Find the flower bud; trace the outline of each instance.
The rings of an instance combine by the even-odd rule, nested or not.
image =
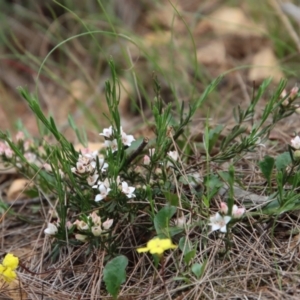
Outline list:
[[[228,207],[226,203],[225,202],[221,202],[220,205],[220,212],[224,214],[227,214],[228,212]]]
[[[295,150],[293,154],[295,159],[298,160],[300,159],[300,150],[296,150],[296,152]]]
[[[72,224],[76,225],[77,229],[80,230],[87,230],[89,227],[88,226],[84,221],[80,220],[77,220]]]
[[[299,93],[299,88],[297,87],[293,87],[290,92],[289,98],[290,96],[291,101],[295,100],[297,97],[298,91]]]
[[[186,219],[184,215],[178,218],[174,221],[175,225],[181,228],[183,228],[186,222]]]
[[[113,224],[113,221],[115,220],[111,219],[107,219],[104,223],[103,221],[102,227],[106,230],[110,229]]]
[[[147,155],[145,155],[143,159],[143,164],[145,165],[149,165],[150,163],[150,157]]]
[[[75,234],[75,239],[80,240],[78,241],[85,242],[87,240],[87,236],[82,234]]]
[[[162,174],[162,170],[160,168],[156,168],[155,170],[155,174],[158,176]]]
[[[232,209],[232,217],[235,218],[241,218],[242,216],[245,212],[245,208],[243,207],[238,208],[237,205],[234,205]]]
[[[102,232],[101,226],[93,226],[91,229],[93,235],[96,236],[100,236]]]

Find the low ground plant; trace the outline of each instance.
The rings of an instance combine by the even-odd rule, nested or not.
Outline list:
[[[69,116],[69,122],[83,146],[79,151],[58,131],[54,118],[45,116],[38,101],[30,92],[23,88],[18,89],[39,121],[41,137],[31,138],[25,129],[13,137],[7,132],[0,132],[0,156],[6,167],[13,167],[31,181],[25,193],[47,200],[45,219],[39,224],[49,247],[43,252],[43,264],[47,264],[47,269],[42,271],[40,267],[27,261],[19,261],[13,254],[7,254],[0,266],[0,272],[8,283],[18,277],[23,284],[32,278],[44,274],[44,280],[51,284],[55,282],[55,273],[60,272],[70,281],[77,276],[75,269],[85,261],[89,261],[89,268],[80,271],[100,284],[95,297],[111,294],[115,299],[120,295],[153,295],[152,299],[160,299],[162,293],[170,300],[183,293],[191,300],[198,293],[207,293],[199,288],[199,282],[207,282],[207,275],[217,269],[219,263],[229,261],[238,251],[237,240],[254,239],[254,232],[263,226],[275,231],[282,215],[300,208],[300,200],[298,196],[300,156],[300,137],[296,134],[282,152],[273,156],[268,154],[270,132],[283,120],[299,110],[295,102],[298,97],[298,87],[286,92],[284,80],[275,89],[270,87],[271,79],[265,80],[253,93],[251,103],[244,108],[236,107],[233,112],[236,123],[227,135],[222,134],[226,125],[210,126],[208,119],[200,141],[190,137],[190,123],[196,112],[217,88],[221,78],[214,80],[196,100],[190,103],[187,108],[182,104],[179,116],[174,112],[170,103],[166,104],[161,96],[159,80],[154,76],[153,83],[156,96],[151,103],[152,119],[150,126],[156,138],[151,139],[131,132],[127,134],[123,129],[119,109],[119,85],[114,62],[109,60],[111,79],[106,82],[106,99],[110,114],[98,116],[109,120],[110,126],[98,134],[104,146],[93,152],[88,148],[86,137]],[[146,282],[150,278],[158,284],[150,290],[145,283],[138,292],[136,282]],[[92,281],[86,279],[81,284],[81,291],[87,290]],[[63,264],[67,252],[72,258],[67,265]],[[14,211],[14,207],[4,207],[7,214]],[[262,111],[262,97],[268,98]],[[242,171],[251,167],[251,173]],[[91,261],[98,261],[93,267]],[[124,293],[124,283],[128,287]],[[255,117],[258,112],[261,118]]]

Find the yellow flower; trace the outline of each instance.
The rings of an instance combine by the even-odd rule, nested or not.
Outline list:
[[[17,276],[15,271],[14,270],[18,267],[19,261],[19,259],[12,254],[10,253],[8,253],[3,260],[2,264],[0,264],[0,274],[4,276],[4,279],[8,282],[9,282],[13,281],[16,277]]]
[[[161,239],[157,237],[151,240],[147,243],[147,247],[142,248],[138,248],[137,251],[138,253],[145,252],[149,251],[151,254],[156,254],[160,255],[163,254],[164,251],[170,249],[176,249],[177,247],[176,245],[172,244],[172,243],[171,239]]]

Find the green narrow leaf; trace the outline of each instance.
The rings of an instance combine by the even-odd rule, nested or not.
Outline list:
[[[106,286],[107,291],[116,299],[120,288],[121,284],[125,282],[126,278],[126,272],[125,270],[128,264],[128,259],[124,256],[118,256],[108,262],[104,268],[103,274],[103,278]]]

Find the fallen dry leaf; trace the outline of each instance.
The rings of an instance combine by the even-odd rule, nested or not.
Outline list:
[[[143,40],[144,42],[144,46],[149,48],[152,47],[164,45],[170,42],[172,37],[171,35],[171,31],[160,31],[158,32],[152,32],[145,35]]]
[[[13,181],[9,188],[7,192],[7,197],[9,201],[13,201],[17,199],[15,198],[22,196],[22,197],[26,197],[27,196],[22,193],[26,190],[26,188],[30,183],[30,181],[26,179],[17,179]]]
[[[22,287],[21,281],[20,283],[18,279],[17,279],[9,283],[6,283],[2,277],[3,276],[0,276],[1,296],[0,300],[1,299],[5,300],[6,299],[13,300],[28,299],[27,293],[26,293]]]
[[[266,47],[260,51],[256,54],[254,56],[252,60],[252,64],[253,66],[249,71],[248,75],[248,79],[251,81],[260,82],[269,77],[272,77],[274,81],[278,83],[284,76],[280,69],[279,64],[271,47]]]
[[[209,22],[215,34],[220,35],[233,34],[245,36],[262,36],[264,31],[263,25],[258,25],[253,22],[250,18],[248,18],[240,8],[227,7],[223,7],[212,13],[209,17]]]
[[[202,47],[197,50],[197,58],[198,62],[200,62],[204,64],[212,64],[223,65],[226,61],[226,50],[223,42],[221,41],[213,41],[211,42],[210,42],[206,45]]]

